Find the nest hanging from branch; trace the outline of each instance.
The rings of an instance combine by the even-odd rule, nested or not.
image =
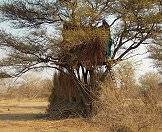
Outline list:
[[[70,23],[65,23],[63,27],[62,35],[63,37],[63,41],[60,45],[62,52],[60,57],[62,62],[67,62],[70,66],[75,67],[78,63],[88,68],[91,68],[98,65],[102,65],[105,61],[106,55],[106,45],[110,36],[110,34],[109,29],[103,26],[99,27],[87,26],[80,26]]]

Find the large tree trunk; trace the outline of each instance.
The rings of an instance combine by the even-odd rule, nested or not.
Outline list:
[[[73,115],[78,114],[82,114],[81,105],[80,94],[79,96],[73,79],[68,76],[61,73],[59,73],[54,75],[54,87],[53,87],[51,95],[49,101],[48,113],[54,118],[62,118],[67,117],[73,114]]]
[[[52,93],[50,97],[49,102],[48,112],[52,118],[65,118],[71,116],[76,116],[80,115],[85,117],[89,116],[91,112],[90,103],[89,94],[89,90],[77,82],[76,81],[75,79],[62,73],[59,73],[54,75],[54,88],[52,89]],[[80,82],[81,84],[81,81]]]
[[[76,69],[76,71],[74,74],[74,69],[70,68],[66,70],[67,75],[63,72],[61,72],[55,73],[53,82],[54,86],[52,90],[52,93],[50,97],[49,102],[48,112],[52,118],[66,118],[70,116],[79,116],[88,117],[92,115],[95,111],[93,108],[93,101],[95,101],[98,99],[99,95],[100,86],[98,82],[100,81],[104,81],[107,76],[110,80],[111,78],[111,73],[110,75],[111,69],[111,67],[107,67],[107,69],[104,73],[100,73],[100,75],[96,72],[95,68],[90,69],[92,70],[87,70],[87,69],[79,65],[80,69]]]

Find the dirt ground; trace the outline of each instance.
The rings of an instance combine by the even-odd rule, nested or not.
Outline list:
[[[47,101],[45,101],[39,100],[41,101],[35,100],[9,100],[0,100],[0,132],[101,132],[101,129],[95,127],[89,124],[81,119],[76,119],[56,120],[47,120],[46,118],[46,114],[45,112],[48,104]]]
[[[104,130],[100,128],[94,126],[86,121],[82,119],[75,119],[55,120],[51,120],[47,119],[46,109],[48,105],[48,102],[44,100],[6,100],[2,99],[4,100],[0,100],[0,132],[103,132]],[[158,132],[162,132],[162,124],[161,127]]]

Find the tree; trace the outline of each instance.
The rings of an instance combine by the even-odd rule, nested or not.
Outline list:
[[[160,28],[160,32],[157,36],[156,34],[156,38],[153,40],[153,44],[155,45],[148,45],[148,50],[150,54],[149,57],[150,58],[154,60],[154,65],[155,63],[156,69],[157,67],[160,73],[161,71],[161,67],[162,53],[162,47],[161,32],[161,26],[158,28]],[[162,14],[162,8],[160,7],[159,10]],[[162,2],[160,2],[160,6],[162,5]],[[160,23],[159,26],[161,23],[160,21]]]
[[[30,69],[43,68],[47,67],[56,69],[59,71],[57,84],[58,88],[54,89],[54,93],[51,98],[52,102],[50,107],[62,102],[63,106],[67,105],[68,109],[73,103],[75,107],[81,107],[79,113],[87,117],[92,114],[92,103],[98,93],[100,82],[104,81],[107,77],[111,75],[111,69],[116,63],[125,59],[128,54],[143,44],[148,44],[150,40],[154,39],[159,32],[159,25],[161,18],[160,8],[161,8],[160,0],[91,0],[71,0],[67,1],[63,0],[50,1],[38,0],[34,1],[24,0],[19,1],[10,1],[1,5],[0,10],[3,16],[2,21],[9,21],[13,23],[15,28],[28,28],[32,30],[26,38],[16,38],[16,37],[6,33],[5,31],[1,31],[0,36],[1,37],[0,46],[9,48],[11,52],[8,56],[8,58],[3,59],[0,64],[1,67],[12,67],[16,68],[16,76],[20,75]],[[62,40],[50,37],[44,28],[47,25],[56,28],[57,32],[61,31]],[[52,107],[50,111],[55,111]],[[70,83],[68,87],[66,82]],[[59,85],[64,82],[63,86]],[[70,94],[70,98],[65,98],[69,96]]]
[[[162,51],[161,46],[161,42],[159,41],[154,42],[157,44],[155,45],[149,45],[148,48],[149,54],[150,52],[149,58],[153,59],[154,67],[156,67],[161,74],[161,64],[162,56],[161,49]]]

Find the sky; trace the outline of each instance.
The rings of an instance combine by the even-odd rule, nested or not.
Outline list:
[[[157,72],[157,68],[156,70],[155,65],[152,59],[149,59],[149,53],[146,53],[147,51],[146,47],[142,45],[137,49],[138,50],[134,53],[136,54],[137,53],[142,54],[144,55],[139,55],[132,58],[129,60],[134,60],[132,61],[137,62],[137,66],[136,70],[137,69],[136,71],[137,77],[141,77],[140,76],[145,74],[149,72]]]

